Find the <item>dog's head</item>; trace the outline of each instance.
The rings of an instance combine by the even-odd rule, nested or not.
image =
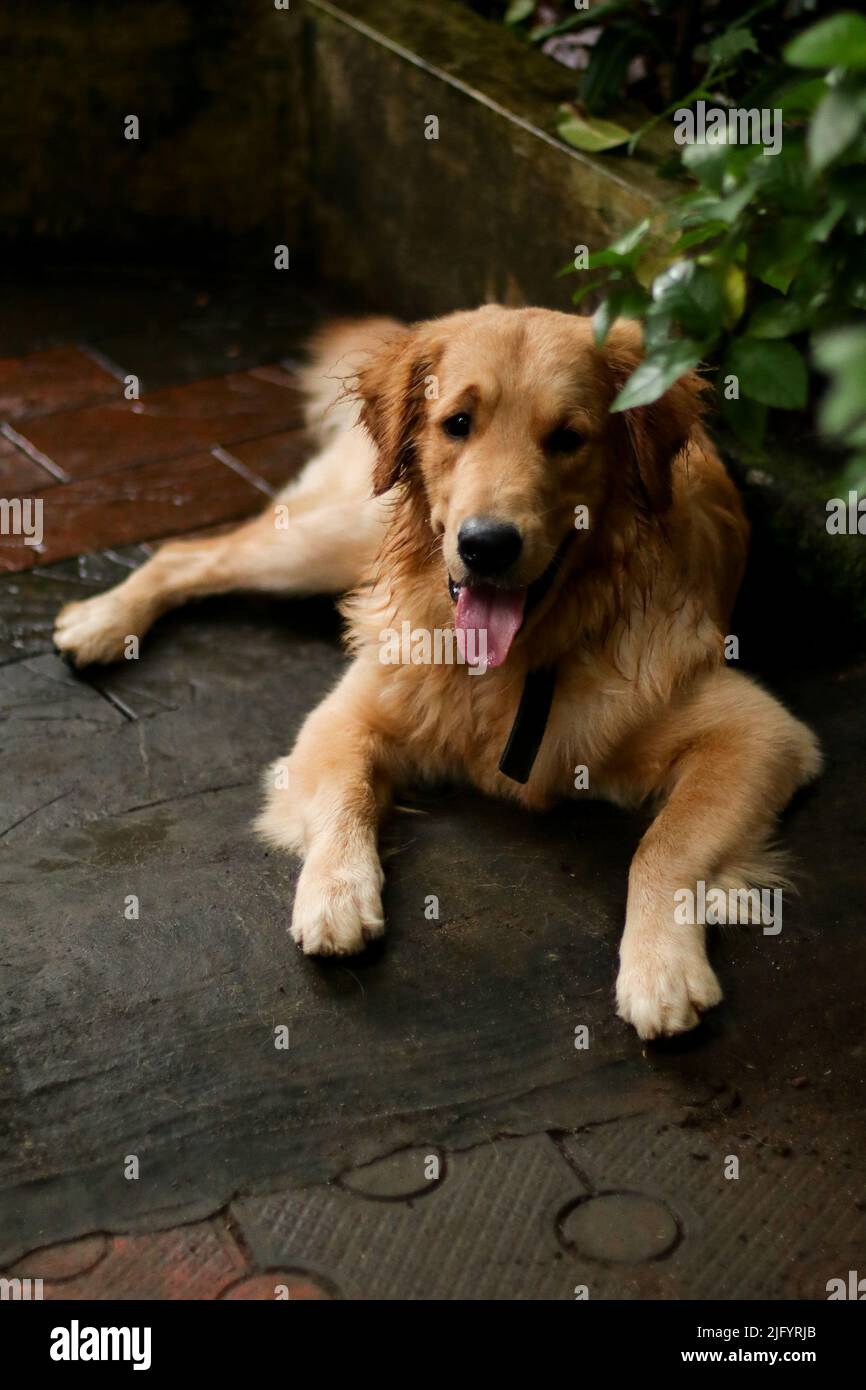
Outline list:
[[[562,560],[629,509],[646,516],[663,516],[671,501],[671,464],[699,418],[700,381],[689,373],[653,405],[610,416],[609,405],[642,356],[638,326],[621,320],[614,326],[603,349],[595,348],[588,319],[540,309],[511,310],[490,306],[397,331],[373,353],[359,375],[363,420],[378,448],[373,490],[379,495],[400,484],[422,500],[429,536],[441,540],[442,578],[456,604],[457,628],[487,628],[488,664],[500,665],[534,605],[556,586]]]

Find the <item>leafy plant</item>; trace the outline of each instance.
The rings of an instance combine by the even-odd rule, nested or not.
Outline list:
[[[830,0],[588,0],[578,9],[571,0],[498,0],[498,14],[513,30],[557,57],[566,49],[573,63],[577,44],[581,71],[576,83],[575,100],[564,109],[558,132],[564,140],[580,149],[593,152],[627,146],[629,154],[656,123],[676,107],[700,98],[734,98],[760,88],[774,73],[781,43],[801,15],[813,14]],[[620,124],[623,99],[628,97],[652,114],[649,120],[639,119],[631,130]],[[496,0],[467,0],[488,17],[497,13]],[[601,121],[617,107],[617,123]]]
[[[673,202],[659,227],[647,218],[619,241],[589,257],[589,270],[599,272],[574,294],[577,304],[593,289],[603,295],[593,320],[597,341],[603,341],[615,317],[623,315],[643,320],[647,356],[616,399],[614,411],[654,401],[687,369],[711,361],[721,408],[732,429],[748,447],[760,449],[770,410],[804,410],[810,402],[811,365],[830,377],[830,386],[817,411],[821,431],[850,455],[848,486],[866,483],[866,56],[866,17],[844,12],[819,22],[787,43],[774,87],[764,95],[769,113],[779,109],[783,119],[781,149],[770,155],[762,143],[738,143],[724,136],[685,146],[680,162],[696,183]]]

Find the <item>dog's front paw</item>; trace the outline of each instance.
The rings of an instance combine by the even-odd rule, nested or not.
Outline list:
[[[96,663],[110,663],[118,660],[124,655],[127,639],[136,635],[132,627],[128,605],[114,593],[108,592],[90,599],[66,605],[60,612],[56,620],[53,638],[55,649],[79,668]]]
[[[702,942],[648,936],[631,940],[624,938],[621,949],[621,962],[616,991],[619,1016],[633,1025],[642,1039],[674,1035],[690,1030],[698,1024],[701,1013],[719,1003],[722,998],[720,985],[706,958]]]
[[[384,878],[376,853],[353,860],[334,858],[329,862],[327,857],[317,853],[306,860],[300,875],[296,893],[290,934],[308,955],[353,954],[362,951],[368,942],[384,933],[384,922],[381,898],[381,890]]]

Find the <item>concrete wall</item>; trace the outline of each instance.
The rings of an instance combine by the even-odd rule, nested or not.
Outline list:
[[[592,158],[569,149],[555,134],[558,103],[574,93],[573,75],[453,0],[290,0],[290,10],[278,10],[266,0],[156,0],[138,5],[77,4],[70,0],[11,0],[0,16],[0,128],[3,132],[5,178],[0,185],[0,238],[16,252],[57,245],[101,255],[135,252],[157,259],[184,243],[208,261],[242,256],[245,240],[261,248],[287,242],[298,260],[357,299],[414,316],[494,297],[568,307],[573,283],[555,278],[577,242],[598,246],[658,205],[662,193],[648,159]],[[124,139],[124,119],[132,113],[140,120],[140,139]],[[438,140],[424,138],[429,116],[438,119]]]
[[[568,308],[575,282],[555,278],[578,242],[598,247],[659,206],[662,190],[647,161],[591,158],[567,147],[555,134],[558,103],[574,93],[574,75],[523,44],[508,31],[447,0],[431,5],[428,0],[306,0],[305,10],[312,28],[313,152],[312,166],[318,250],[322,265],[368,299],[410,316],[437,313],[490,298]],[[438,140],[424,137],[429,116],[438,120]]]

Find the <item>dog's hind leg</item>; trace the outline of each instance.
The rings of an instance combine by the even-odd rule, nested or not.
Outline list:
[[[58,615],[54,635],[55,647],[77,666],[113,662],[123,655],[130,636],[141,640],[158,616],[193,599],[240,590],[295,595],[344,592],[355,585],[379,548],[385,524],[386,503],[371,496],[372,446],[357,427],[340,437],[307,465],[300,477],[280,494],[260,515],[231,532],[213,537],[170,541],[117,587],[97,597],[68,605]]]

